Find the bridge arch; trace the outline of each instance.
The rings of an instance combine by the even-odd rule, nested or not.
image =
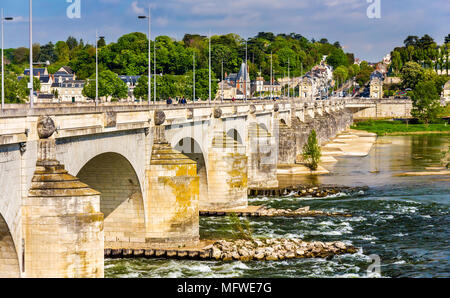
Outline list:
[[[0,213],[0,278],[16,278],[20,277],[20,271],[18,257],[11,233],[9,228],[5,220]]]
[[[243,140],[237,129],[233,128],[232,128],[228,130],[227,135],[231,138],[233,139],[240,144],[243,144]]]
[[[100,210],[104,215],[104,224],[105,248],[109,242],[134,242],[137,238],[145,239],[145,223],[146,223],[144,203],[142,190],[137,173],[131,163],[123,155],[112,152],[108,152],[97,155],[86,163],[80,170],[77,175],[80,180],[101,193],[100,200]]]
[[[200,145],[194,138],[189,137],[185,137],[180,140],[174,145],[174,149],[182,153],[187,156],[192,160],[197,161],[197,174],[199,177],[199,183],[200,181],[199,187],[200,203],[208,200],[208,179],[206,161],[205,154],[204,154]]]

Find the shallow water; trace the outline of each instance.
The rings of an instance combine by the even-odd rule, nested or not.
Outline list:
[[[406,136],[384,137],[378,139],[391,144],[376,144],[367,157],[340,157],[337,164],[333,165],[331,174],[314,178],[296,177],[285,179],[284,183],[301,182],[320,184],[334,184],[354,186],[370,186],[368,191],[350,196],[344,194],[322,199],[288,197],[274,198],[250,198],[251,204],[263,204],[276,208],[289,208],[294,209],[306,206],[323,211],[346,212],[353,214],[351,218],[317,217],[313,218],[248,218],[254,236],[300,238],[305,240],[338,241],[354,244],[359,250],[358,254],[337,256],[330,259],[300,259],[269,262],[229,262],[152,259],[111,259],[105,261],[105,277],[367,277],[450,277],[450,176],[399,177],[393,175],[410,171],[425,171],[427,167],[439,167],[440,152],[450,145],[450,135]],[[201,217],[201,238],[229,237],[231,233],[227,217]],[[374,262],[369,255],[378,255],[380,259],[379,271],[366,271]]]

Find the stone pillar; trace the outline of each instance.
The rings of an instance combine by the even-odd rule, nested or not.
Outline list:
[[[279,128],[278,144],[279,148],[278,149],[278,164],[282,164],[289,165],[295,164],[296,156],[296,145],[295,130],[290,127],[279,119],[278,126],[279,124],[278,130]],[[295,122],[294,118],[291,122]]]
[[[197,166],[196,162],[190,159],[185,155],[171,148],[171,144],[165,140],[165,128],[161,125],[164,121],[155,121],[154,138],[150,168],[146,173],[146,177],[148,184],[148,188],[145,197],[147,209],[146,239],[146,243],[152,247],[167,247],[183,245],[196,245],[199,239],[199,178],[197,174]],[[157,111],[156,113],[162,113],[161,111]]]
[[[207,172],[208,178],[208,202],[201,202],[200,209],[210,211],[237,208],[245,208],[248,204],[247,196],[248,184],[247,163],[248,161],[245,147],[229,137],[223,129],[223,123],[220,118],[223,112],[218,108],[214,108],[214,119],[212,119],[212,135],[208,152]]]
[[[272,188],[278,186],[277,173],[277,164],[278,156],[276,140],[268,130],[257,123],[255,112],[251,112],[248,117],[248,147],[247,145],[248,153],[248,186],[251,188]]]
[[[92,189],[77,178],[69,174],[55,158],[55,139],[48,139],[54,133],[54,123],[48,116],[38,120],[38,131],[40,139],[38,143],[38,158],[28,197],[24,200],[22,209],[24,244],[24,268],[26,277],[52,277],[56,278],[103,277],[104,255],[103,215],[100,211],[100,193]]]

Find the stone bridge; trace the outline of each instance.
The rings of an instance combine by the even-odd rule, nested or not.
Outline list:
[[[33,110],[17,105],[9,105],[0,115],[0,277],[103,277],[104,248],[139,248],[191,245],[199,242],[199,210],[217,210],[227,208],[245,208],[247,204],[247,188],[277,187],[277,164],[293,164],[311,130],[316,129],[320,142],[327,141],[352,123],[352,116],[343,100],[307,102],[293,100],[276,102],[266,101],[181,105],[116,104],[102,105],[36,105]]]

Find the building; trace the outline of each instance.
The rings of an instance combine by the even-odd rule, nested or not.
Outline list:
[[[312,79],[306,76],[302,78],[302,79],[299,83],[299,92],[300,98],[305,99],[310,99],[314,97],[314,83]]]
[[[39,77],[40,83],[40,92],[44,94],[51,94],[51,89],[53,82],[53,77],[50,75],[43,75]]]
[[[448,80],[444,86],[443,91],[443,98],[447,101],[449,101],[450,99],[450,79],[449,82]]]
[[[44,94],[40,93],[36,98],[36,102],[39,103],[48,103],[57,102],[57,100],[53,94]]]
[[[71,81],[76,80],[76,76],[73,70],[68,66],[63,66],[56,72],[52,75],[53,77],[53,82],[57,83],[61,83],[65,81]]]
[[[81,80],[67,80],[60,83],[52,83],[52,92],[57,92],[58,96],[59,102],[86,102],[86,97],[82,93],[85,83],[85,81]]]
[[[126,99],[133,101],[135,100],[134,94],[134,90],[136,86],[138,81],[141,76],[135,76],[119,75],[119,78],[127,85],[128,89],[128,98]]]
[[[47,76],[49,75],[47,69],[48,68],[33,68],[33,76],[37,78],[40,78],[42,76]],[[24,70],[24,76],[29,76],[30,74],[30,70],[29,68]]]
[[[370,85],[370,98],[375,99],[381,99],[383,96],[383,80],[378,78],[379,77],[374,76],[372,80],[371,78]]]
[[[228,83],[228,81],[224,81],[226,80],[223,81],[219,83],[219,87],[217,91],[215,99],[217,100],[221,100],[222,98],[222,91],[223,93],[223,98],[225,99],[229,99],[236,98],[236,88]]]
[[[235,95],[235,99],[244,99],[245,97],[250,98],[251,96],[251,84],[248,65],[242,63],[238,74],[235,73],[225,74],[225,78],[224,81],[232,88],[236,88]],[[224,89],[225,87],[227,85],[224,85]],[[219,85],[219,90],[221,87]]]
[[[249,66],[242,62],[241,67],[236,79],[236,98],[245,98],[245,97],[249,98],[251,95],[251,84],[249,72]]]
[[[271,81],[265,81],[263,85],[263,92],[269,94],[272,92],[273,95],[276,95],[281,93],[282,87],[277,81],[274,81],[272,85],[270,82]]]

